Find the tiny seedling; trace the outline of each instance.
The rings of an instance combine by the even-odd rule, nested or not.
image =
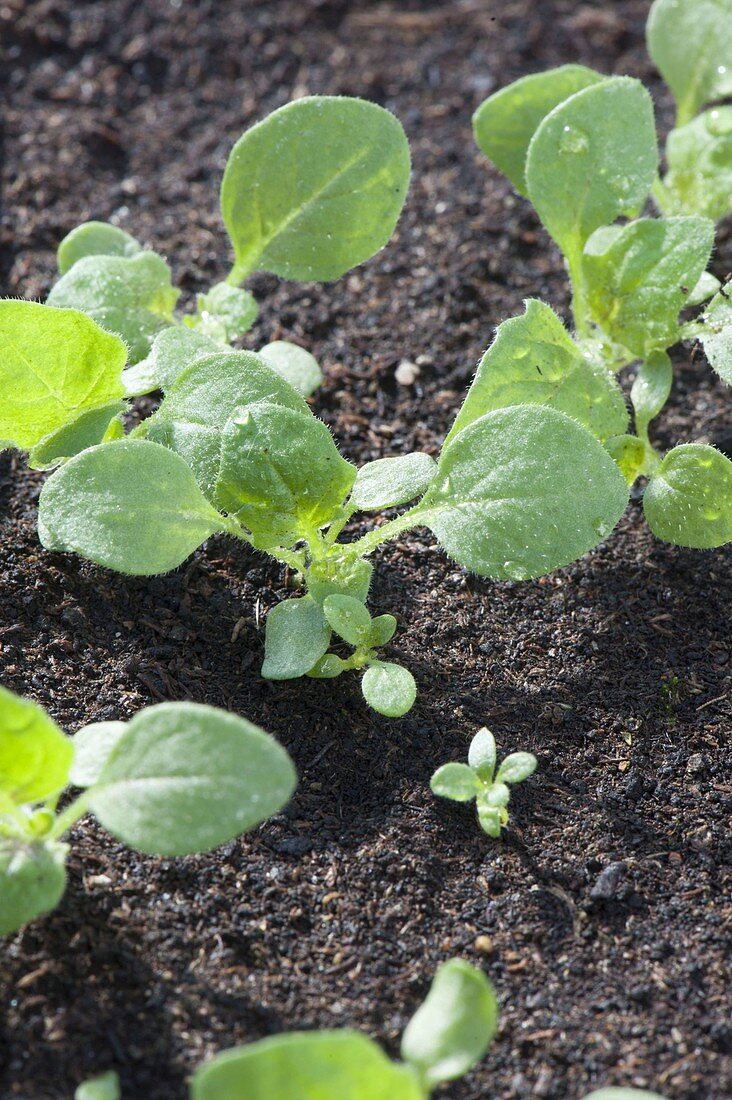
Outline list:
[[[240,717],[206,706],[189,703],[164,703],[143,710],[129,722],[113,721],[93,723],[69,738],[41,707],[0,687],[0,935],[7,935],[57,906],[65,890],[68,845],[63,839],[74,824],[89,811],[117,839],[144,853],[175,857],[210,850],[248,831],[288,803],[296,785],[296,771],[287,753],[272,737]],[[68,786],[80,788],[82,792],[59,811],[58,801]]]
[[[379,105],[348,97],[319,96],[300,99],[277,110],[242,135],[231,150],[221,185],[221,213],[236,256],[227,278],[199,296],[195,313],[175,314],[179,294],[166,261],[119,227],[96,221],[84,223],[68,234],[57,249],[60,278],[48,296],[48,304],[81,310],[125,341],[129,366],[123,378],[127,395],[145,394],[163,386],[184,364],[182,348],[187,358],[225,349],[250,329],[259,311],[253,295],[239,285],[256,271],[266,271],[290,280],[332,280],[374,255],[391,237],[406,197],[411,170],[407,140],[398,120]],[[287,341],[275,340],[260,350],[265,359],[307,397],[323,378],[313,355]]]
[[[79,312],[8,300],[0,304],[0,381],[7,396],[0,411],[0,441],[29,452],[32,466],[58,466],[42,489],[38,532],[47,549],[77,552],[91,561],[127,574],[150,575],[173,570],[210,535],[225,532],[293,569],[303,595],[275,606],[267,618],[263,675],[277,681],[301,676],[334,677],[349,669],[363,670],[363,695],[374,708],[393,718],[405,713],[415,701],[415,684],[410,672],[378,657],[377,650],[390,641],[396,622],[390,614],[372,618],[365,608],[372,572],[368,557],[382,544],[417,526],[430,529],[448,554],[465,568],[487,577],[516,580],[537,576],[569,563],[599,543],[613,529],[628,501],[628,485],[598,435],[623,432],[628,420],[622,398],[609,374],[565,353],[557,369],[569,373],[567,386],[555,386],[551,372],[538,380],[530,362],[509,354],[505,387],[481,369],[436,460],[422,452],[372,461],[358,469],[341,455],[326,425],[316,418],[301,395],[261,357],[249,352],[219,352],[194,359],[166,388],[159,409],[123,439],[120,421],[104,442],[92,446],[84,431],[87,421],[119,400],[124,345]],[[379,513],[412,503],[411,507],[357,537],[339,538],[360,513]],[[347,659],[328,651],[333,635],[355,648]],[[519,375],[529,369],[529,386]]]
[[[474,737],[469,748],[467,764],[456,762],[443,765],[433,774],[430,785],[434,794],[458,802],[466,802],[476,800],[478,819],[482,829],[491,837],[499,837],[502,829],[508,823],[509,786],[524,781],[535,771],[538,762],[535,756],[526,752],[512,753],[503,760],[496,772],[497,756],[495,737],[487,728],[482,728]]]

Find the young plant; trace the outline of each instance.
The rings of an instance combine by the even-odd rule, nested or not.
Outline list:
[[[50,305],[81,310],[125,341],[130,368],[123,377],[127,395],[144,394],[169,383],[183,360],[223,349],[248,331],[257,316],[257,301],[239,285],[256,271],[268,271],[285,279],[332,280],[376,254],[390,239],[407,195],[411,163],[406,137],[398,119],[376,104],[348,97],[315,96],[299,100],[282,107],[245,132],[231,151],[221,185],[222,218],[234,249],[235,261],[226,279],[198,296],[196,312],[176,316],[175,307],[179,296],[166,261],[117,226],[94,221],[78,226],[58,246],[59,279],[47,299]],[[279,339],[260,349],[265,359],[307,397],[323,379],[317,363],[307,351]]]
[[[167,388],[159,409],[126,437],[87,447],[81,437],[85,402],[119,398],[121,343],[75,312],[19,302],[0,303],[0,381],[9,396],[0,412],[0,439],[52,462],[74,454],[49,477],[39,499],[39,535],[47,549],[77,552],[89,560],[124,573],[147,576],[172,570],[211,534],[226,533],[266,553],[294,571],[304,594],[275,608],[267,617],[264,675],[279,680],[307,675],[332,677],[350,668],[364,669],[363,692],[372,707],[391,717],[410,708],[416,691],[410,673],[376,656],[395,628],[392,616],[371,617],[364,609],[373,569],[367,559],[380,545],[415,527],[428,527],[451,558],[479,575],[514,580],[538,576],[575,560],[609,534],[626,506],[629,488],[597,434],[623,432],[628,421],[621,395],[608,373],[565,355],[561,367],[571,366],[571,385],[555,386],[549,373],[538,381],[528,358],[531,385],[524,400],[521,381],[497,388],[480,371],[436,461],[423,452],[377,460],[358,469],[341,456],[326,425],[315,418],[305,400],[259,356],[248,352],[220,352],[193,360]],[[339,539],[357,514],[379,512],[417,503],[358,537]],[[333,632],[356,648],[348,660],[328,653]]]
[[[693,443],[675,447],[664,456],[651,443],[648,426],[666,404],[672,384],[672,365],[667,350],[681,339],[700,337],[710,362],[726,381],[732,380],[732,313],[725,290],[720,291],[697,321],[682,322],[680,312],[709,298],[720,284],[705,271],[714,241],[713,222],[696,214],[663,218],[637,218],[656,181],[658,161],[651,97],[638,81],[624,77],[606,78],[575,65],[524,78],[485,101],[473,119],[479,147],[508,175],[517,190],[529,197],[545,227],[563,252],[572,284],[573,338],[547,307],[535,302],[522,318],[504,323],[479,369],[494,388],[519,373],[523,384],[543,391],[547,366],[558,385],[571,389],[574,401],[581,397],[572,372],[579,361],[615,372],[634,363],[640,364],[629,396],[634,410],[636,436],[624,429],[601,437],[631,485],[640,475],[648,479],[643,506],[648,524],[658,537],[688,547],[711,548],[732,540],[732,462],[711,446]]]
[[[57,906],[65,890],[67,845],[63,839],[72,826],[89,811],[117,839],[147,854],[178,856],[210,850],[248,831],[285,806],[296,787],[296,773],[288,754],[272,737],[240,717],[206,706],[189,703],[164,703],[143,710],[128,723],[117,721],[93,723],[69,738],[37,704],[0,688],[0,935],[7,935]],[[69,785],[83,791],[59,811],[59,799]]]
[[[469,748],[467,765],[456,762],[443,765],[433,774],[430,785],[434,794],[458,802],[467,802],[476,799],[478,819],[482,829],[490,836],[499,837],[502,829],[508,821],[509,786],[526,780],[536,769],[538,762],[535,756],[526,752],[512,753],[503,760],[496,773],[497,755],[495,737],[485,726],[474,737]]]

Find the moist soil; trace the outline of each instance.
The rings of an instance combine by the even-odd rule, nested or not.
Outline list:
[[[280,568],[240,545],[214,538],[176,572],[154,579],[125,578],[39,547],[34,520],[42,477],[9,452],[0,459],[0,675],[5,686],[38,699],[69,732],[92,720],[126,718],[160,700],[189,699],[238,711],[273,733],[295,757],[301,784],[290,807],[251,835],[206,856],[176,860],[142,859],[86,820],[73,831],[68,890],[58,911],[3,943],[0,979],[0,1095],[27,1100],[68,1100],[79,1081],[105,1068],[119,1069],[125,1098],[178,1099],[195,1064],[221,1049],[289,1029],[357,1026],[397,1054],[399,1036],[440,962],[457,954],[486,969],[500,996],[502,1025],[487,1057],[468,1077],[443,1089],[451,1098],[578,1098],[603,1083],[649,1087],[674,1100],[719,1100],[732,1094],[724,934],[730,896],[724,870],[728,839],[732,581],[730,549],[699,553],[664,545],[650,535],[636,499],[612,537],[577,564],[531,583],[496,583],[471,577],[449,561],[422,531],[380,552],[370,604],[400,620],[390,655],[415,671],[420,693],[414,710],[396,722],[367,709],[355,678],[270,684],[260,679],[265,614],[288,590]],[[2,272],[5,293],[43,299],[54,277],[54,247],[71,227],[91,217],[113,220],[168,256],[186,298],[225,275],[230,255],[217,210],[217,190],[228,150],[244,128],[291,98],[315,92],[360,95],[393,108],[406,127],[415,157],[412,189],[396,238],[376,259],[332,285],[299,285],[260,275],[251,281],[263,307],[248,347],[282,336],[311,347],[324,366],[325,383],[312,402],[355,462],[422,448],[435,454],[496,325],[538,295],[567,316],[567,284],[559,257],[530,210],[473,147],[470,114],[488,92],[530,71],[572,61],[643,78],[655,92],[661,128],[671,123],[671,104],[644,50],[645,0],[596,4],[541,0],[374,3],[330,1],[1,0],[6,106]],[[536,752],[540,769],[512,798],[510,827],[498,843],[481,834],[470,807],[434,799],[428,781],[437,764],[464,757],[469,740],[482,723],[493,728],[501,749]],[[729,446],[730,396],[699,356],[678,348],[674,394],[654,433],[661,447],[695,438]],[[729,233],[722,230],[714,266],[721,277],[732,267]],[[399,384],[394,371],[404,359],[419,367],[410,385]]]

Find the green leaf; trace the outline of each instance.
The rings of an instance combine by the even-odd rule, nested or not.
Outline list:
[[[160,421],[153,417],[143,423],[147,437],[151,441],[173,451],[182,458],[193,474],[201,491],[210,503],[215,504],[216,498],[216,485],[220,469],[222,432],[217,428],[188,422],[182,420]]]
[[[73,737],[73,759],[70,771],[70,782],[75,786],[82,788],[90,787],[96,783],[111,753],[128,728],[124,721],[103,721],[81,728]]]
[[[158,444],[144,440],[126,439],[87,449],[57,470],[46,482],[39,498],[39,534],[46,549],[75,552],[100,565],[133,575],[152,575],[174,569],[211,534],[225,529],[227,523],[207,502],[182,458]]]
[[[368,643],[370,647],[377,648],[386,645],[394,635],[397,625],[397,620],[392,614],[383,614],[372,619]]]
[[[289,103],[246,132],[231,151],[222,182],[221,205],[224,222],[235,249],[236,261],[231,281],[240,281],[253,270],[265,270],[288,279],[331,280],[374,255],[390,239],[406,196],[411,163],[407,141],[399,121],[385,109],[366,101],[344,97],[311,97]]]
[[[644,494],[643,503],[646,520],[656,536],[674,544],[700,549],[718,547],[732,540],[732,461],[713,447],[702,444],[685,444],[674,448],[665,457],[651,478]]]
[[[291,545],[332,520],[353,485],[357,469],[341,457],[326,425],[308,411],[307,415],[267,402],[258,402],[239,410],[227,423],[223,433],[221,453],[221,468],[216,487],[216,503],[250,531],[255,545],[265,548],[278,545]]]
[[[74,1095],[74,1100],[121,1100],[121,1093],[118,1076],[115,1071],[108,1071],[92,1078],[78,1086]]]
[[[547,114],[574,93],[603,79],[602,75],[583,66],[569,64],[548,71],[525,76],[485,100],[473,115],[472,123],[476,142],[482,151],[509,179],[517,191],[523,195],[527,194],[525,171],[526,156],[531,139],[537,128]]]
[[[675,204],[680,212],[701,214],[718,222],[732,211],[732,106],[719,106],[710,110],[670,133],[666,145],[668,172],[663,182],[672,195]]]
[[[647,453],[644,441],[632,435],[620,435],[609,438],[605,445],[608,452],[616,463],[627,484],[632,485],[641,472],[646,461]]]
[[[669,396],[673,380],[673,367],[669,357],[663,350],[651,353],[646,361],[641,363],[631,389],[631,400],[634,408],[636,429],[639,434],[645,435],[650,421],[663,409]]]
[[[284,378],[304,397],[309,397],[322,383],[323,375],[316,359],[307,350],[287,341],[277,340],[266,345],[260,349],[259,354],[274,370]]]
[[[718,292],[721,286],[720,280],[706,270],[702,274],[696,285],[691,291],[685,303],[686,307],[699,305],[705,302]]]
[[[416,698],[416,685],[412,674],[401,666],[387,662],[374,662],[366,669],[361,684],[364,699],[377,712],[388,717],[401,717],[411,709]]]
[[[732,0],[656,0],[651,9],[646,28],[647,46],[651,57],[673,93],[677,103],[679,125],[691,119],[706,102],[732,94]]]
[[[168,390],[194,361],[214,354],[221,355],[225,351],[216,341],[198,331],[178,326],[165,327],[155,336],[148,356],[123,372],[122,379],[127,395],[142,395],[158,389]]]
[[[408,1067],[392,1063],[372,1040],[353,1030],[338,1030],[283,1034],[221,1053],[197,1069],[191,1081],[191,1100],[425,1100],[424,1093]]]
[[[707,219],[690,216],[665,219],[639,219],[623,227],[608,247],[602,238],[596,243],[594,236],[586,244],[583,266],[586,280],[588,302],[595,322],[618,343],[640,358],[655,349],[664,350],[679,339],[678,315],[707,265],[714,241],[714,224]]]
[[[725,382],[732,386],[732,303],[729,288],[725,286],[711,301],[704,313],[703,319],[705,327],[700,339],[710,364]]]
[[[360,468],[352,491],[350,503],[360,510],[379,510],[405,503],[423,495],[437,471],[437,465],[429,455],[421,452],[413,452],[403,456],[372,461]]]
[[[497,779],[487,788],[480,792],[479,796],[479,809],[504,809],[508,805],[510,798],[510,791],[507,784]]]
[[[0,839],[0,936],[6,936],[18,930],[27,923],[55,908],[63,895],[66,883],[65,861],[69,846],[65,844],[49,842],[31,843],[15,840]]]
[[[478,818],[480,826],[486,834],[494,838],[500,837],[501,830],[507,816],[504,810],[500,808],[491,806],[478,800]]]
[[[348,595],[331,595],[326,598],[323,604],[323,612],[328,623],[338,636],[355,647],[368,645],[370,640],[372,623],[371,616],[363,603]]]
[[[601,444],[583,427],[555,409],[523,405],[490,412],[456,434],[440,455],[439,473],[415,516],[415,523],[423,523],[432,530],[448,554],[466,568],[491,577],[516,580],[543,575],[578,558],[611,532],[627,504],[628,490],[620,471]]]
[[[492,410],[520,404],[539,404],[553,407],[577,420],[601,440],[626,431],[628,415],[622,393],[609,371],[602,364],[593,364],[584,357],[558,317],[548,305],[535,299],[525,301],[525,314],[499,324],[494,341],[482,358],[475,378],[446,440],[450,441],[460,430]]]
[[[246,333],[255,322],[258,312],[258,305],[251,293],[223,282],[215,285],[206,294],[197,296],[197,314],[184,317],[185,324],[221,343],[228,343]]]
[[[131,257],[144,250],[139,242],[123,230],[111,224],[97,221],[89,221],[76,227],[60,242],[57,252],[57,261],[60,274],[64,274],[78,261],[89,256],[112,256]]]
[[[30,450],[51,434],[70,424],[83,413],[120,399],[123,395],[121,372],[125,362],[126,350],[121,341],[103,331],[85,315],[73,310],[54,309],[31,302],[5,300],[0,303],[0,381],[3,397],[0,407],[0,444]]]
[[[584,1100],[665,1100],[659,1094],[632,1088],[617,1088],[611,1087],[592,1092],[585,1097]]]
[[[172,286],[170,269],[163,259],[154,252],[144,251],[130,257],[90,255],[78,260],[51,290],[47,300],[48,305],[78,309],[87,314],[106,330],[120,336],[128,345],[130,362],[134,363],[147,355],[154,335],[166,325],[173,323],[172,312],[180,292]]]
[[[28,461],[32,469],[49,469],[86,449],[103,441],[110,428],[111,422],[121,416],[129,408],[125,401],[115,401],[83,413],[70,423],[45,436],[30,452]]]
[[[494,774],[497,754],[496,744],[494,736],[487,728],[482,727],[471,741],[468,754],[468,763],[482,781],[491,782]]]
[[[184,855],[212,849],[248,831],[285,806],[291,797],[298,778],[287,752],[267,733],[236,715],[198,704],[182,702],[161,704],[144,709],[134,717],[112,751],[95,786],[90,789],[90,807],[103,825],[119,840],[146,853],[168,856]]]
[[[320,679],[329,679],[339,677],[348,667],[347,663],[335,654],[329,653],[325,653],[306,674],[310,677]]]
[[[427,998],[408,1024],[403,1035],[401,1046],[402,1057],[417,1070],[428,1089],[464,1075],[483,1057],[497,1029],[498,1019],[498,1006],[493,988],[483,972],[458,959],[452,959],[438,969]]]
[[[517,752],[509,755],[501,763],[496,774],[495,783],[514,784],[524,781],[537,769],[538,761],[533,754],[526,752]]]
[[[465,764],[456,762],[446,764],[437,769],[432,776],[430,783],[431,790],[435,795],[459,802],[466,802],[475,798],[480,785],[473,768]]]
[[[653,107],[649,94],[639,81],[625,76],[607,79],[576,93],[549,113],[539,126],[530,143],[526,165],[526,176],[530,198],[546,228],[572,263],[577,263],[584,243],[596,228],[610,224],[622,215],[631,215],[643,206],[656,176],[658,161]]]
[[[331,631],[321,607],[307,594],[303,598],[285,600],[273,608],[267,615],[265,637],[265,658],[262,668],[262,675],[265,679],[278,680],[293,679],[309,673],[327,650],[331,640]]]
[[[308,591],[321,606],[328,595],[339,594],[351,596],[362,603],[366,603],[373,571],[373,565],[364,559],[352,559],[347,568],[342,566],[335,575],[319,575],[315,567],[311,566],[308,577]]]
[[[8,796],[17,805],[39,802],[61,791],[67,785],[73,752],[72,742],[38,704],[31,700],[21,698],[0,686],[0,792]]]

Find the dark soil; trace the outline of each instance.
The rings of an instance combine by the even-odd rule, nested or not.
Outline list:
[[[400,618],[392,653],[414,669],[421,693],[412,714],[400,721],[383,720],[365,707],[355,679],[271,685],[260,680],[264,614],[286,591],[279,569],[246,550],[215,539],[174,574],[150,580],[128,579],[40,549],[33,522],[41,477],[6,452],[0,465],[0,675],[5,686],[39,699],[70,732],[91,720],[126,717],[150,702],[185,698],[232,708],[276,734],[297,762],[302,782],[290,808],[251,836],[212,855],[175,861],[139,858],[87,821],[73,831],[69,889],[58,911],[5,943],[1,970],[0,1095],[28,1100],[67,1100],[83,1077],[116,1066],[128,1100],[183,1098],[185,1078],[201,1059],[223,1048],[286,1029],[350,1025],[367,1030],[396,1055],[400,1033],[440,961],[458,954],[485,968],[499,991],[503,1023],[489,1055],[469,1077],[444,1091],[455,1100],[500,1097],[578,1098],[598,1084],[646,1085],[675,1100],[721,1100],[732,1094],[724,934],[730,895],[724,869],[728,837],[732,587],[730,550],[696,554],[654,541],[635,502],[609,541],[579,563],[537,582],[496,584],[466,576],[420,533],[389,548],[378,559],[372,606]],[[4,0],[0,5],[7,98],[1,264],[5,293],[43,298],[53,279],[55,246],[68,229],[90,217],[110,218],[168,256],[187,295],[225,275],[229,253],[217,210],[217,189],[228,150],[243,128],[294,96],[322,92],[362,95],[393,108],[409,132],[416,170],[396,240],[376,259],[332,286],[296,285],[259,275],[252,282],[263,306],[252,344],[282,335],[314,349],[327,376],[314,404],[354,460],[438,446],[494,327],[534,294],[567,311],[567,287],[559,257],[528,208],[478,153],[471,140],[470,113],[489,91],[529,71],[571,60],[644,78],[657,96],[662,127],[671,107],[644,50],[647,0],[583,3],[560,0],[455,1],[235,0]],[[503,748],[535,751],[540,769],[513,797],[511,827],[499,843],[482,836],[469,808],[433,799],[427,782],[437,764],[464,756],[470,736],[487,722]],[[699,359],[679,350],[676,392],[655,433],[663,446],[691,438],[719,442],[729,430],[730,395]],[[394,370],[403,358],[421,367],[414,385],[399,386]],[[715,267],[722,276],[732,263],[724,234]]]

